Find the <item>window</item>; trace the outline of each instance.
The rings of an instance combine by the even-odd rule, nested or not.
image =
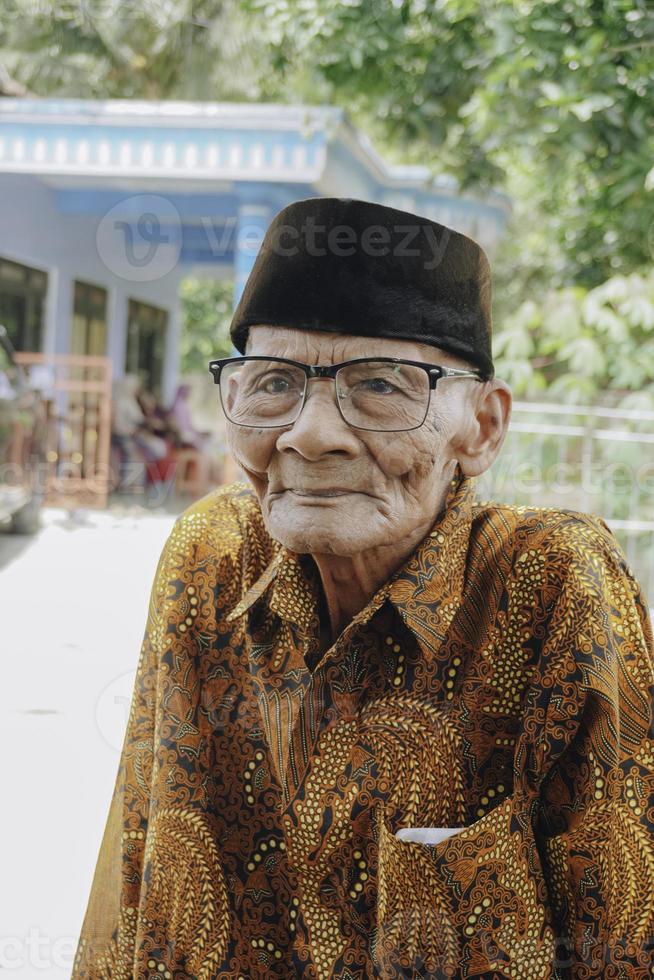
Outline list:
[[[72,331],[70,347],[70,353],[75,354],[101,356],[106,355],[107,343],[107,325],[106,321],[107,291],[101,287],[84,282],[76,281],[74,285],[74,297]]]
[[[46,272],[0,258],[0,322],[6,326],[9,338],[16,351],[38,351],[42,349],[44,309],[48,283],[48,277]]]
[[[16,367],[8,351],[5,347],[0,337],[0,402],[4,400],[12,400],[15,396]],[[6,411],[0,410],[0,445],[6,437]]]
[[[133,300],[129,300],[125,373],[139,375],[144,386],[153,393],[160,396],[161,390],[168,315],[166,310]]]

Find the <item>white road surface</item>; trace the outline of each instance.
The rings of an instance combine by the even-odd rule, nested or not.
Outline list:
[[[0,719],[2,800],[1,817],[0,970],[5,977],[25,980],[69,978],[116,774],[147,611],[149,592],[160,552],[175,515],[126,506],[103,512],[83,511],[71,516],[64,510],[45,510],[43,529],[33,539],[0,533],[0,646],[2,661]]]

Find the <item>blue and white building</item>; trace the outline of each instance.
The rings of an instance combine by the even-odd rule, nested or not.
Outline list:
[[[177,382],[180,321],[179,293],[181,279],[199,275],[234,279],[237,301],[271,217],[292,200],[319,195],[362,198],[413,211],[451,226],[477,239],[491,253],[505,226],[510,204],[501,194],[478,197],[461,194],[453,182],[431,178],[426,167],[388,165],[339,108],[278,105],[0,98],[0,322],[5,322],[18,349],[58,353],[109,354],[115,377],[140,370],[165,400],[170,398]]]

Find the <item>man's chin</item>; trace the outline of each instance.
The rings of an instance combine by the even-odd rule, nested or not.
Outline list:
[[[323,553],[349,557],[369,548],[376,547],[383,543],[384,533],[377,502],[367,494],[351,493],[330,497],[323,500],[307,498],[295,493],[271,494],[261,507],[268,534],[288,548],[299,553]]]
[[[338,508],[339,513],[324,513],[321,508],[288,507],[282,513],[275,513],[275,507],[264,519],[269,534],[287,548],[298,553],[317,554],[321,553],[349,557],[380,543],[371,539],[369,522],[354,521],[351,514],[345,514]],[[362,527],[366,527],[367,533],[362,535]]]
[[[351,540],[346,542],[332,539],[326,539],[319,535],[304,536],[299,534],[289,536],[284,539],[280,536],[273,536],[286,548],[298,554],[315,555],[328,555],[341,558],[351,558],[365,551],[365,547],[359,545],[353,546]]]

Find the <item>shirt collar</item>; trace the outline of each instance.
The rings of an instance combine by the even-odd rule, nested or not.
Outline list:
[[[279,550],[258,579],[245,593],[239,602],[225,617],[227,622],[231,622],[246,613],[265,592],[270,591],[268,604],[270,609],[282,618],[294,623],[303,631],[309,631],[315,612],[317,594],[315,584],[300,555],[280,545]]]
[[[424,652],[435,653],[443,642],[461,601],[465,582],[469,544],[475,499],[475,479],[460,476],[452,481],[445,506],[429,533],[389,582],[389,598],[410,630],[415,634]]]
[[[387,599],[394,605],[407,626],[416,636],[424,651],[434,652],[440,647],[460,602],[464,581],[474,499],[474,479],[463,477],[459,471],[450,484],[444,508],[430,531],[396,573],[378,590],[365,607],[355,616],[351,627],[367,622]],[[296,624],[301,631],[309,631],[316,613],[316,582],[303,557],[281,546],[278,552],[255,583],[248,589],[239,602],[226,616],[228,623],[243,615],[269,590],[268,607],[280,617]]]

